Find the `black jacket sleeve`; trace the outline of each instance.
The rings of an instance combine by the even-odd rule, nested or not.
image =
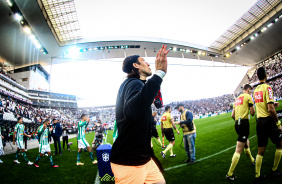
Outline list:
[[[188,110],[185,115],[186,117],[186,121],[181,121],[180,124],[189,124],[192,123],[188,120],[187,119],[189,115],[189,114]]]
[[[123,111],[126,119],[131,120],[136,120],[140,119],[140,116],[144,115],[145,112],[150,108],[152,103],[160,88],[160,86],[162,82],[162,78],[156,75],[153,76],[153,77],[149,79],[145,85],[139,80],[134,80],[129,83],[127,89],[127,91],[125,91],[124,102],[124,107]]]

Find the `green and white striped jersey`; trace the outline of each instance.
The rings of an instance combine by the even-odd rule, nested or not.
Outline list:
[[[85,139],[85,132],[87,125],[88,127],[88,123],[86,120],[85,122],[79,121],[78,126],[78,140]]]
[[[24,127],[24,125],[19,123],[17,123],[14,129],[15,132],[16,130],[16,140],[19,141],[23,141]]]
[[[48,127],[47,129],[46,127],[45,131],[42,124],[38,129],[38,135],[40,139],[39,144],[43,145],[47,145],[49,144],[48,140],[48,136],[50,132]]]

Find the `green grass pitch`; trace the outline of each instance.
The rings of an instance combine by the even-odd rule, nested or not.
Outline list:
[[[194,120],[197,128],[196,149],[196,157],[198,161],[193,165],[186,165],[182,162],[187,158],[184,149],[180,147],[182,137],[182,133],[179,135],[175,134],[176,142],[173,151],[177,156],[171,159],[168,152],[166,159],[163,160],[160,154],[161,148],[153,141],[155,153],[162,163],[166,170],[164,174],[167,183],[171,184],[194,183],[213,183],[217,184],[224,183],[228,183],[225,179],[225,175],[227,174],[235,148],[237,137],[234,126],[234,120],[230,117],[231,113],[221,115],[202,119]],[[0,184],[13,183],[89,183],[94,184],[97,172],[97,165],[92,165],[88,153],[82,152],[81,162],[86,164],[83,166],[76,166],[76,151],[70,152],[64,149],[61,156],[53,156],[54,163],[59,165],[59,168],[51,168],[48,157],[43,157],[39,163],[40,167],[28,166],[21,155],[19,157],[20,165],[13,164],[14,154],[2,156],[3,164],[0,164]],[[255,175],[255,168],[247,157],[243,152],[234,173],[239,178],[233,183],[252,183]],[[269,139],[269,144],[263,160],[261,174],[269,175],[273,164],[275,147]],[[256,122],[254,117],[251,117],[250,124],[250,146],[252,155],[255,157],[257,153]],[[27,150],[27,156],[33,163],[38,153],[38,149]],[[282,178],[271,179],[268,177],[264,183],[281,183]],[[94,134],[90,133],[85,136],[89,143],[92,142]],[[69,140],[74,143],[71,147],[72,150],[77,150],[76,138]],[[109,131],[108,138],[108,142],[112,144],[112,131]],[[282,170],[281,162],[278,169]],[[54,150],[53,144],[50,149]],[[167,139],[164,144],[168,144]],[[282,109],[281,103],[279,109]],[[159,135],[161,136],[160,130]]]

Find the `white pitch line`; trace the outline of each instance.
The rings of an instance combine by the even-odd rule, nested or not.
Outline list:
[[[101,183],[99,177],[99,171],[97,171],[97,172],[94,184],[100,184]]]
[[[227,151],[236,147],[236,145],[231,147],[230,147],[217,153],[213,154],[203,158],[198,159],[197,162],[199,162],[215,156]],[[180,165],[179,165],[171,167],[164,169],[166,171],[174,169],[185,166],[187,166],[187,164],[182,164]],[[257,136],[255,135],[249,138],[250,139],[251,139]]]

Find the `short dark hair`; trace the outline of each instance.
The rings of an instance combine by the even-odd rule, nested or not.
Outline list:
[[[52,121],[52,122],[56,120],[55,117]]]
[[[127,78],[138,78],[139,80],[140,76],[140,73],[138,69],[133,66],[132,70],[129,74],[128,72]],[[141,64],[137,59],[136,63],[140,65]]]
[[[23,117],[18,117],[17,119],[19,122],[22,118]]]
[[[165,109],[165,111],[168,111],[171,107],[170,106],[166,106]]]
[[[48,120],[50,119],[47,119],[43,121],[43,124],[50,121]]]
[[[248,88],[253,89],[251,85],[247,84],[245,84],[243,88],[243,90],[247,90],[250,89]]]
[[[260,80],[264,80],[266,77],[266,72],[264,68],[262,67],[261,67],[257,69],[257,76],[259,79]]]
[[[86,114],[82,114],[81,116],[81,120],[85,115],[86,117]]]

